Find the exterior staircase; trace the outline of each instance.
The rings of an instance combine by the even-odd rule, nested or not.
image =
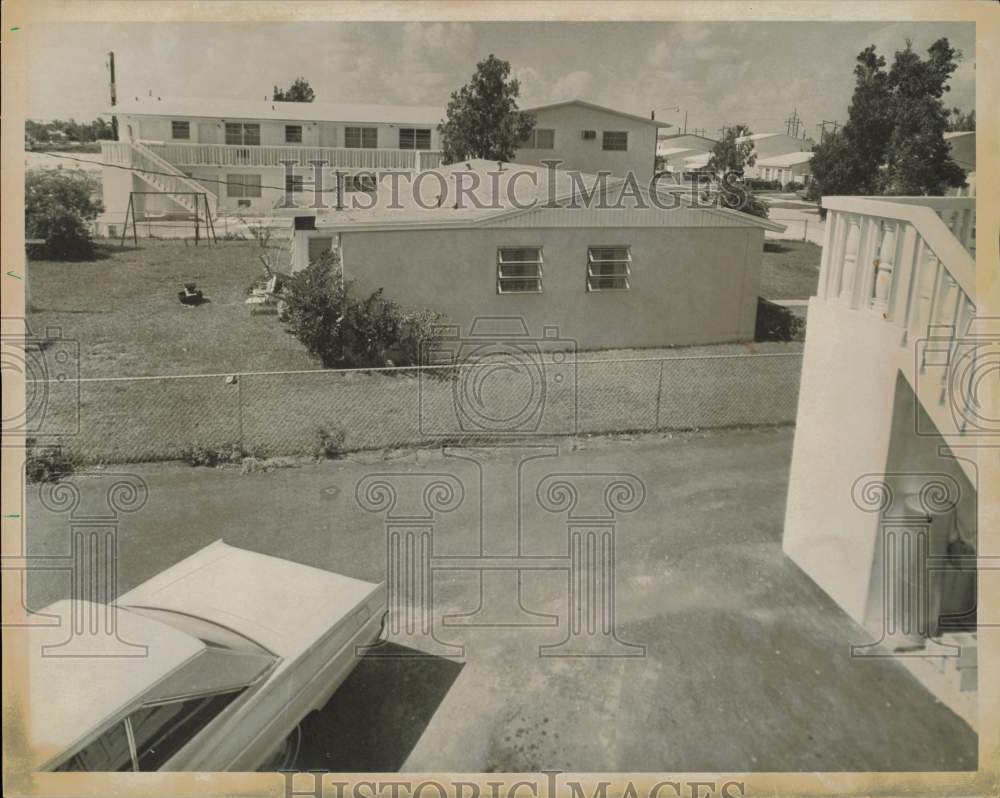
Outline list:
[[[130,167],[134,176],[142,186],[142,190],[161,192],[167,200],[188,214],[201,216],[206,212],[201,198],[195,199],[194,194],[203,195],[213,217],[217,215],[217,198],[215,193],[183,172],[142,143],[123,141],[113,142],[102,142],[102,156],[110,162]]]
[[[976,634],[950,635],[938,622],[959,602],[968,613],[968,586],[1000,562],[998,554],[984,551],[975,527],[981,464],[1000,450],[982,446],[997,441],[997,414],[991,403],[1000,355],[1000,331],[976,315],[975,256],[975,197],[826,197],[827,220],[817,293],[810,301],[783,539],[784,552],[858,624],[857,639],[843,641],[853,655],[898,657],[931,692],[975,726]],[[955,545],[952,530],[974,550],[971,555]],[[983,624],[981,605],[975,617]]]

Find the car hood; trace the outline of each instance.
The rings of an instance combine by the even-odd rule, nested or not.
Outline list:
[[[218,540],[120,597],[114,604],[124,607],[164,609],[205,619],[243,634],[282,658],[296,657],[333,629],[343,624],[361,625],[373,614],[380,611],[384,601],[382,586],[308,566],[230,546]]]

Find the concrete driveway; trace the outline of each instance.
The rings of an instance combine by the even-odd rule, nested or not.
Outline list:
[[[892,658],[852,658],[849,646],[870,639],[781,554],[780,543],[793,430],[787,428],[694,435],[542,441],[535,450],[400,452],[359,457],[253,475],[168,464],[117,468],[140,476],[150,487],[147,505],[122,520],[119,532],[118,589],[121,593],[220,537],[232,544],[370,580],[383,580],[386,572],[386,513],[361,508],[356,493],[361,479],[418,486],[414,494],[401,490],[394,512],[409,513],[428,481],[458,483],[461,502],[434,517],[433,557],[466,567],[434,571],[434,647],[418,635],[394,640],[378,653],[400,656],[366,656],[324,710],[306,720],[298,765],[301,769],[444,771],[666,771],[963,770],[977,767],[977,737],[966,724],[936,701]],[[603,486],[615,474],[632,474],[646,491],[644,501],[614,514],[616,543],[614,627],[620,642],[644,647],[640,657],[539,656],[568,636],[571,603],[567,571],[560,569],[567,550],[567,513],[549,511],[560,500],[552,481],[577,484],[580,502],[595,500],[577,529],[593,523],[607,494],[585,487],[588,478]],[[52,554],[67,548],[68,520],[41,507],[35,487],[28,488],[30,550]],[[502,557],[553,558],[553,569],[522,570],[520,586],[509,572],[475,570],[477,552],[496,564]],[[68,593],[68,580],[38,574],[29,581],[29,602],[34,609]],[[104,502],[109,476],[78,478],[84,505]],[[470,619],[500,623],[511,608],[524,610],[520,620],[541,625],[468,626]],[[445,645],[462,656],[418,658],[406,655]],[[456,502],[456,492],[429,498],[438,507]],[[622,508],[628,497],[610,498]]]

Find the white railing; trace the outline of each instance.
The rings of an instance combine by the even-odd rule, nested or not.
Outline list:
[[[934,341],[934,352],[942,355],[949,364],[975,316],[975,259],[962,241],[974,240],[974,198],[943,197],[902,198],[825,197],[822,204],[827,211],[826,228],[817,296],[879,317],[901,329],[901,345]],[[926,352],[914,366],[922,370],[925,366]],[[942,381],[949,370],[942,369]]]
[[[171,163],[182,166],[217,166],[282,167],[284,161],[292,161],[300,167],[310,167],[312,161],[322,161],[330,168],[363,169],[397,169],[408,170],[434,168],[424,164],[431,163],[435,166],[440,163],[440,153],[413,150],[339,148],[300,146],[256,146],[163,142],[144,142],[146,146]]]

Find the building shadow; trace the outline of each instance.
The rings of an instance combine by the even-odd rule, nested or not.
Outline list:
[[[338,772],[397,772],[402,766],[465,664],[434,656],[413,656],[417,651],[388,642],[379,646],[379,657],[364,656],[325,707],[302,720],[300,749],[294,767],[298,771],[319,770]]]

